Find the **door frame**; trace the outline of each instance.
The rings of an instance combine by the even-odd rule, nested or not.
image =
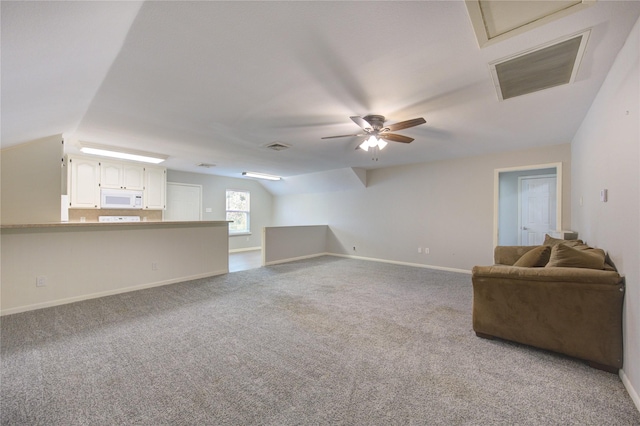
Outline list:
[[[555,168],[557,180],[556,183],[556,227],[561,230],[562,226],[562,187],[563,183],[562,162],[558,162],[554,163],[549,163],[524,166],[519,166],[504,168],[500,168],[494,169],[494,197],[493,220],[493,247],[498,246],[499,216],[499,183],[500,173],[519,171],[524,171],[542,169]]]

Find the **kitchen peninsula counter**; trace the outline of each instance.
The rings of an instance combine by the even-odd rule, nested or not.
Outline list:
[[[228,273],[228,221],[143,221],[139,222],[60,222],[29,224],[0,224],[1,266],[1,297],[0,313],[4,315],[153,287],[198,279]]]
[[[145,227],[152,226],[182,227],[205,226],[227,226],[229,221],[140,221],[138,222],[50,222],[31,224],[4,224],[0,225],[0,230],[38,228],[74,228],[79,227],[83,228],[98,227],[108,227],[127,226],[132,227],[141,226]]]

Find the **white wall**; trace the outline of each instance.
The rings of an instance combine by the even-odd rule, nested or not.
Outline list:
[[[185,172],[173,170],[168,170],[167,175],[168,182],[202,185],[202,199],[203,205],[202,220],[225,220],[226,214],[226,189],[250,191],[251,203],[251,235],[231,236],[229,240],[229,250],[258,247],[262,246],[262,228],[272,225],[272,206],[273,196],[258,182],[254,180]],[[206,208],[211,208],[212,212],[206,213]]]
[[[54,135],[0,150],[1,167],[1,214],[0,219],[3,224],[60,222],[61,217],[61,201],[63,174],[62,167],[63,148],[62,135]]]
[[[640,24],[639,19],[617,58],[572,143],[573,180],[572,203],[573,207],[572,222],[574,229],[580,232],[580,237],[590,244],[607,250],[620,272],[626,276],[626,289],[623,325],[624,329],[624,358],[623,377],[639,409],[640,375],[640,187],[640,121],[639,116],[640,94],[639,76]],[[605,203],[599,201],[600,189],[608,189],[609,200]]]
[[[568,143],[523,151],[503,153],[485,156],[372,170],[368,172],[366,189],[315,194],[284,195],[274,198],[274,226],[329,224],[329,228],[328,251],[333,253],[458,269],[470,270],[475,264],[493,264],[493,231],[494,169],[557,162],[562,162],[565,176],[563,184],[564,229],[570,228],[570,146]],[[430,254],[418,253],[418,247],[430,249]]]

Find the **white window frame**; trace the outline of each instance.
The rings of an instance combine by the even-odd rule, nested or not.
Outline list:
[[[242,213],[246,214],[247,221],[247,225],[246,230],[238,231],[234,231],[229,227],[229,236],[246,235],[251,235],[251,198],[249,190],[231,189],[227,189],[225,192],[225,217],[228,221],[228,213]],[[249,201],[248,206],[248,210],[239,210],[229,209],[227,204],[228,194],[230,192],[245,193],[247,196]]]

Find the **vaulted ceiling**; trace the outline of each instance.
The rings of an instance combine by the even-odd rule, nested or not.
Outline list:
[[[640,1],[598,1],[590,7],[480,46],[464,1],[313,2],[1,2],[2,23],[2,148],[49,135],[64,133],[69,152],[82,141],[154,152],[170,156],[164,165],[172,169],[237,177],[248,170],[289,177],[353,167],[369,169],[570,142],[634,23],[640,15]],[[489,63],[523,52],[590,28],[589,38],[575,82],[502,101],[498,98]],[[325,136],[357,133],[359,128],[349,119],[350,115],[383,114],[390,123],[424,116],[427,124],[397,132],[416,139],[410,144],[391,143],[374,162],[370,154],[356,149],[360,138],[320,139]],[[274,141],[291,147],[276,152],[265,147]],[[207,169],[196,166],[202,162],[217,165]]]

